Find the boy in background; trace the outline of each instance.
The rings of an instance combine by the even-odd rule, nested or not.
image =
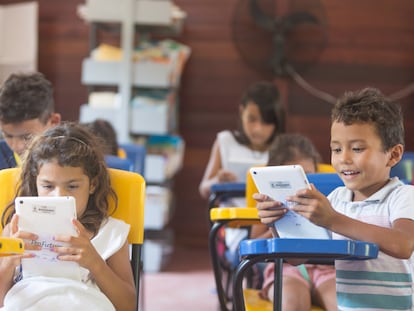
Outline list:
[[[414,248],[414,186],[404,184],[396,177],[390,179],[390,169],[401,160],[404,149],[404,132],[401,108],[387,99],[381,92],[373,88],[367,88],[360,91],[346,93],[338,101],[332,111],[331,118],[331,163],[346,186],[339,187],[326,197],[314,188],[301,190],[287,200],[298,203],[292,209],[314,223],[332,231],[334,239],[348,239],[365,241],[378,244],[380,251],[377,259],[357,261],[339,260],[335,261],[338,310],[414,310],[413,302],[412,255]],[[254,198],[259,202],[257,206],[262,223],[271,224],[286,213],[281,202],[269,201],[266,195],[255,194]]]
[[[1,86],[0,91],[0,129],[4,140],[0,140],[0,169],[15,167],[20,164],[20,158],[24,153],[28,145],[34,136],[42,133],[47,129],[60,123],[61,119],[61,115],[54,111],[53,89],[51,83],[41,73],[12,74]]]

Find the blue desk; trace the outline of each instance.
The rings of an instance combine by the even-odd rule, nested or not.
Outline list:
[[[276,238],[271,239],[266,239],[246,240],[241,242],[240,247],[240,254],[243,259],[237,269],[233,280],[234,306],[237,311],[245,311],[243,292],[243,280],[245,272],[256,263],[271,260],[275,261],[275,267],[274,271],[275,275],[274,293],[274,297],[282,297],[282,267],[284,259],[295,258],[306,258],[321,263],[328,261],[345,259],[348,260],[364,260],[377,258],[379,250],[376,244],[361,241],[343,240],[298,239]],[[274,299],[274,311],[281,311],[281,299]]]
[[[217,201],[224,200],[227,198],[236,197],[241,197],[245,196],[246,184],[246,183],[237,182],[235,183],[220,183],[214,184],[211,186],[210,193],[211,193],[208,201],[208,210],[209,210],[214,207],[217,207]]]

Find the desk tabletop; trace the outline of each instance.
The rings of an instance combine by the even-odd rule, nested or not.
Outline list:
[[[275,257],[284,258],[317,258],[336,259],[359,260],[370,259],[377,258],[379,249],[377,245],[372,243],[360,241],[346,240],[314,239],[301,239],[279,238],[274,238],[270,239],[259,239],[242,241],[240,245],[240,256],[247,256],[271,254]]]

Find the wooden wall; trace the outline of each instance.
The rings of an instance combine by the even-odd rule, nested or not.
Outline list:
[[[179,130],[186,143],[184,166],[177,176],[174,185],[176,201],[172,225],[178,238],[192,244],[206,244],[208,231],[206,203],[198,194],[198,185],[208,159],[211,146],[218,131],[235,127],[237,120],[237,108],[240,95],[250,83],[265,78],[262,74],[247,65],[238,52],[232,39],[233,19],[234,12],[246,0],[174,0],[188,14],[183,33],[176,39],[192,47],[192,55],[184,73],[180,95]],[[346,91],[370,85],[382,89],[384,93],[391,94],[413,82],[414,78],[414,2],[410,0],[347,0],[321,0],[326,18],[327,43],[317,63],[302,74],[305,79],[317,88],[336,97]],[[80,106],[87,98],[86,88],[80,84],[81,61],[88,53],[88,27],[76,14],[77,5],[84,2],[79,0],[39,0],[39,68],[54,84],[57,110],[62,113],[64,119],[77,120]],[[325,161],[329,161],[329,118],[330,104],[311,95],[291,80],[287,78],[278,80],[288,112],[288,130],[301,132],[310,136],[321,152]],[[414,106],[412,104],[413,94],[401,100],[406,117],[407,149],[414,150],[414,138],[410,134],[413,129]],[[0,4],[19,2],[11,0],[0,0]],[[289,2],[284,0],[286,10]]]

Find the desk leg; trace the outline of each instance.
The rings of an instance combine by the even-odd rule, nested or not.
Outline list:
[[[276,258],[274,261],[274,281],[273,310],[276,311],[281,311],[282,309],[282,291],[283,271],[283,259],[281,258]]]
[[[223,287],[222,275],[219,256],[217,252],[216,241],[218,232],[224,225],[223,223],[215,222],[210,230],[209,237],[209,247],[210,255],[212,263],[216,286],[217,293],[219,301],[221,311],[228,311],[227,305],[227,301],[225,291]]]

